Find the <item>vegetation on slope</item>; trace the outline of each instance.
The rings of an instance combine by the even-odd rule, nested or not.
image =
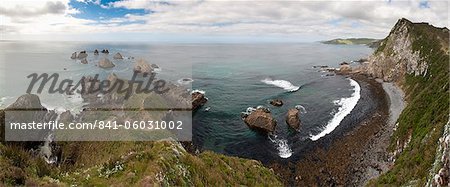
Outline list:
[[[156,142],[68,142],[61,144],[63,151],[62,162],[58,165],[48,164],[41,158],[37,156],[31,151],[19,146],[0,144],[0,180],[3,185],[23,185],[40,186],[44,185],[83,186],[114,185],[137,185],[194,186],[215,186],[236,185],[258,186],[263,184],[269,186],[283,186],[272,171],[266,168],[258,161],[226,156],[210,152],[204,152],[198,155],[193,155],[185,151],[180,144],[172,141],[160,141]]]
[[[373,48],[378,47],[379,41],[381,41],[377,39],[365,38],[351,38],[343,39],[340,38],[327,41],[325,41],[321,42],[325,44],[344,45],[366,45]]]
[[[405,185],[410,184],[424,186],[427,180],[426,178],[435,158],[436,149],[438,141],[442,134],[444,125],[447,123],[449,111],[449,53],[448,49],[449,41],[449,34],[448,29],[436,28],[424,23],[411,24],[409,32],[412,43],[412,48],[414,52],[419,52],[420,56],[428,65],[427,74],[416,76],[407,73],[401,86],[406,94],[407,105],[398,119],[398,125],[391,142],[391,151],[398,149],[398,145],[406,145],[405,149],[398,156],[392,169],[380,177],[373,183],[382,184]],[[379,53],[391,44],[383,43],[375,53]]]

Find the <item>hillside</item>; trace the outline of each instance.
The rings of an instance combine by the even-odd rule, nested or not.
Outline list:
[[[377,77],[389,82],[393,82],[402,88],[405,93],[407,105],[398,119],[389,150],[395,163],[391,169],[371,184],[410,185],[423,186],[427,183],[431,183],[435,174],[442,168],[448,170],[448,165],[444,165],[442,161],[447,161],[448,157],[441,160],[443,150],[443,131],[448,131],[449,107],[449,30],[445,28],[437,28],[425,23],[413,23],[406,19],[400,19],[370,58],[365,68],[365,72],[372,76]]]
[[[251,186],[262,184],[273,186],[283,186],[274,172],[265,167],[258,161],[223,155],[207,151],[193,154],[185,150],[181,143],[168,138],[163,141],[140,141],[128,142],[124,141],[74,142],[6,142],[2,141],[4,136],[5,114],[4,110],[0,110],[0,169],[0,185],[13,186],[109,186],[113,185],[124,186],[221,186],[229,185],[234,186],[244,185]],[[45,109],[41,104],[38,96],[31,94],[25,94],[5,110],[10,110],[9,107],[23,109],[33,109],[29,115],[20,115],[11,114],[14,118],[50,121],[49,117],[55,117],[56,113],[52,110]],[[59,120],[67,123],[74,120],[60,114]],[[94,118],[98,119],[99,115],[86,113],[84,119]],[[113,115],[114,111],[107,114]]]
[[[335,39],[327,41],[322,41],[321,43],[327,44],[340,45],[366,45],[372,48],[374,48],[378,47],[379,43],[380,43],[378,39],[364,38],[351,38],[343,39],[337,38],[339,39]]]

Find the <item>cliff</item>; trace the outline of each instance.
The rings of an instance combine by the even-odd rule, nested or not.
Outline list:
[[[422,186],[431,181],[430,176],[439,169],[447,166],[440,162],[439,147],[443,147],[442,142],[444,131],[448,127],[447,123],[449,115],[449,30],[445,28],[438,28],[426,23],[413,23],[406,19],[400,19],[395,25],[388,36],[382,42],[363,67],[363,72],[371,76],[383,79],[388,82],[393,82],[405,92],[405,98],[407,105],[400,115],[391,141],[390,150],[394,164],[390,170],[377,179],[374,183],[379,184],[410,185],[417,185]]]

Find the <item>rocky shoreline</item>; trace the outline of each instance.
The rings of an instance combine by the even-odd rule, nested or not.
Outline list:
[[[381,84],[374,79],[360,74],[353,74],[349,76],[360,84],[366,84],[368,89],[377,105],[373,112],[358,123],[354,124],[350,123],[343,130],[322,138],[316,142],[312,142],[313,148],[306,153],[297,162],[291,162],[287,164],[276,163],[269,165],[281,176],[286,186],[308,186],[314,184],[321,186],[332,186],[336,185],[353,186],[360,186],[365,184],[372,178],[378,176],[383,172],[389,169],[391,158],[386,151],[394,125],[385,120],[389,118],[389,97]],[[359,111],[355,108],[349,116]]]

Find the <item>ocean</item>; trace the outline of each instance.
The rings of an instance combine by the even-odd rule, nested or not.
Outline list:
[[[283,160],[298,157],[309,144],[332,132],[355,107],[361,97],[362,87],[354,80],[341,76],[326,76],[327,72],[322,72],[314,65],[325,65],[336,68],[343,61],[348,62],[369,56],[373,50],[363,45],[327,45],[319,43],[271,43],[215,44],[134,43],[114,42],[42,42],[0,41],[0,108],[5,108],[26,91],[30,81],[27,76],[32,73],[59,73],[61,78],[70,78],[76,80],[85,75],[99,74],[104,78],[112,72],[123,78],[130,78],[135,60],[141,58],[160,66],[157,78],[168,80],[187,89],[196,89],[204,91],[208,101],[206,105],[193,113],[193,144],[200,149],[236,156],[261,160]],[[278,122],[275,135],[271,137],[249,129],[241,118],[241,113],[251,107],[266,106]],[[74,113],[79,112],[85,104],[79,95],[62,95],[43,93],[39,95],[44,106],[61,112],[69,109]],[[117,65],[113,69],[107,70],[96,67],[97,62],[102,56],[97,57],[91,54],[94,49],[106,49],[110,50],[109,59]],[[289,108],[299,107],[301,124],[299,131],[292,130],[284,121]],[[85,50],[90,54],[88,58],[89,64],[80,64],[78,60],[69,59],[73,52]],[[281,107],[274,107],[269,104],[270,99],[281,99],[285,104]],[[112,60],[112,56],[118,51],[126,58],[121,61]],[[182,80],[187,78],[192,78],[192,82]]]

